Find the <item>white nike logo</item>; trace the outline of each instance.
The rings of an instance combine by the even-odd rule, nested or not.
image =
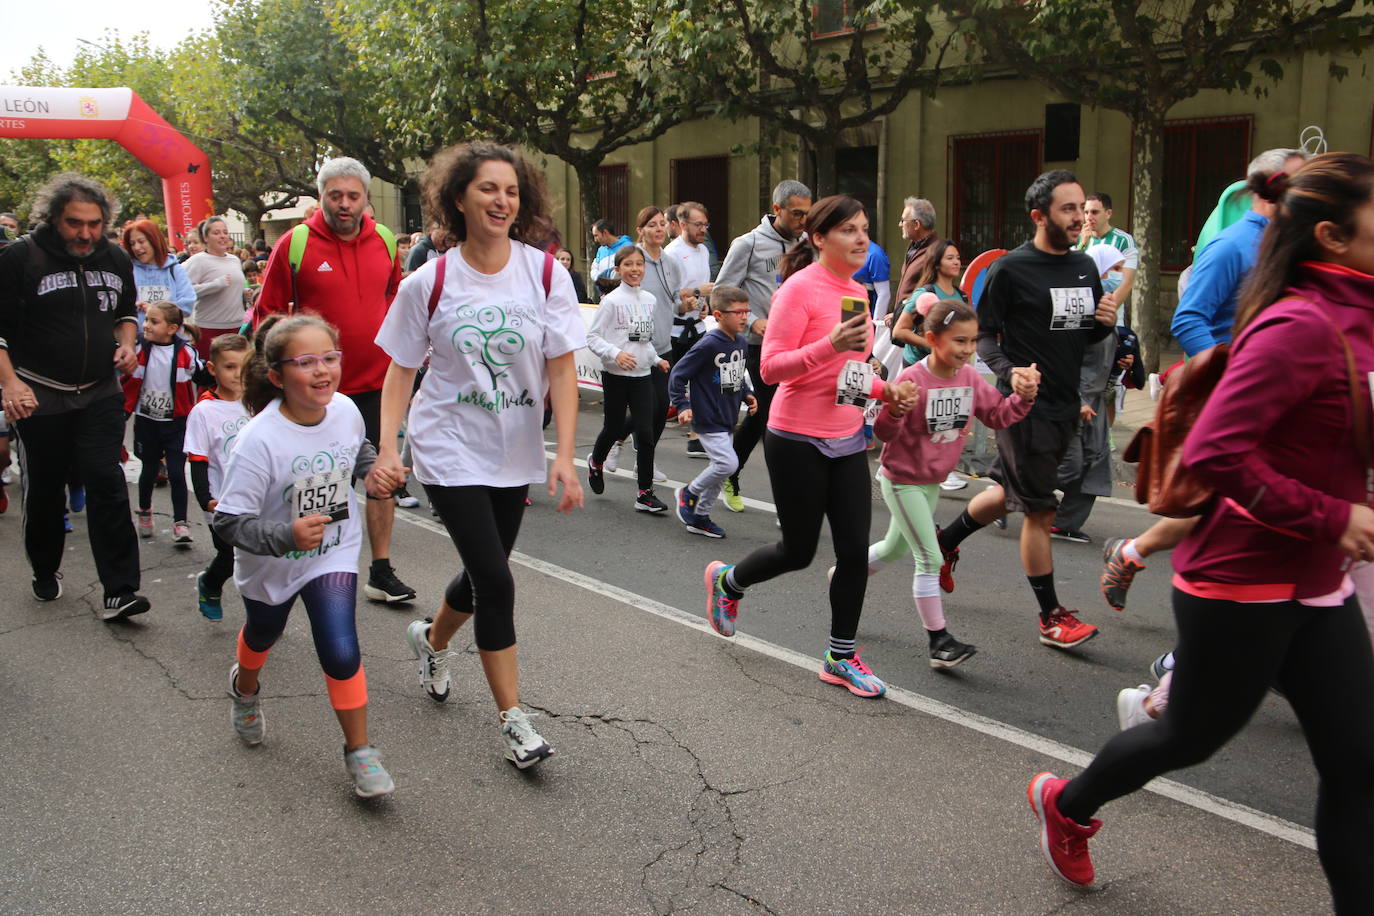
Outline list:
[[[1078,278],[1080,280],[1086,279],[1088,275],[1079,275]],[[327,269],[327,264],[326,267]],[[326,268],[321,268],[324,269]]]
[[[317,268],[317,272],[332,272],[333,268],[331,267],[327,261],[323,261]]]

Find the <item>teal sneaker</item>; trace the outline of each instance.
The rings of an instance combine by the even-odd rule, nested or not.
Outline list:
[[[835,659],[829,650],[824,656],[823,667],[818,676],[824,682],[845,687],[854,694],[863,697],[880,697],[886,692],[886,685],[863,663],[858,654],[849,659]]]
[[[203,572],[198,575],[196,580],[199,612],[208,620],[221,620],[223,615],[222,606],[222,595],[218,594],[212,595],[208,593],[204,583],[205,573]]]
[[[726,593],[723,581],[725,573],[733,567],[720,561],[713,561],[706,568],[704,577],[707,594],[707,616],[713,629],[722,636],[731,637],[735,635],[739,601]]]
[[[392,793],[395,787],[392,778],[382,765],[378,751],[372,746],[365,745],[352,751],[345,750],[344,760],[348,771],[353,780],[355,792],[361,798],[371,798]]]

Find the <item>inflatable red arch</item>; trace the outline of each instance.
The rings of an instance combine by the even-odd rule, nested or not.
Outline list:
[[[43,139],[110,139],[116,141],[162,179],[168,228],[175,247],[182,248],[184,235],[214,211],[211,171],[208,156],[154,111],[130,88],[71,88],[0,86],[0,137]]]

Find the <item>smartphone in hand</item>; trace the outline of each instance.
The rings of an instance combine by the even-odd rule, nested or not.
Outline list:
[[[867,298],[852,297],[846,296],[841,298],[841,321],[849,321],[861,314],[866,315],[868,311],[869,304]]]

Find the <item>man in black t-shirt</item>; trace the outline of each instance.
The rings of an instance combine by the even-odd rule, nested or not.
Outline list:
[[[1096,635],[1098,628],[1081,622],[1060,604],[1055,591],[1050,531],[1057,509],[1057,469],[1078,427],[1080,404],[1078,385],[1085,347],[1113,332],[1117,308],[1114,300],[1104,295],[1097,268],[1088,256],[1073,249],[1082,229],[1085,193],[1072,172],[1056,170],[1040,175],[1026,192],[1027,210],[1036,227],[1035,237],[993,263],[977,308],[980,325],[978,353],[998,377],[1000,391],[1009,395],[1014,367],[1036,367],[1042,375],[1037,399],[1026,419],[997,432],[999,455],[989,474],[999,485],[974,496],[965,512],[939,534],[944,560],[940,583],[948,591],[953,589],[952,570],[958,559],[958,544],[969,534],[1012,511],[1025,513],[1020,549],[1023,566],[1040,608],[1040,642],[1059,648],[1075,647]]]

